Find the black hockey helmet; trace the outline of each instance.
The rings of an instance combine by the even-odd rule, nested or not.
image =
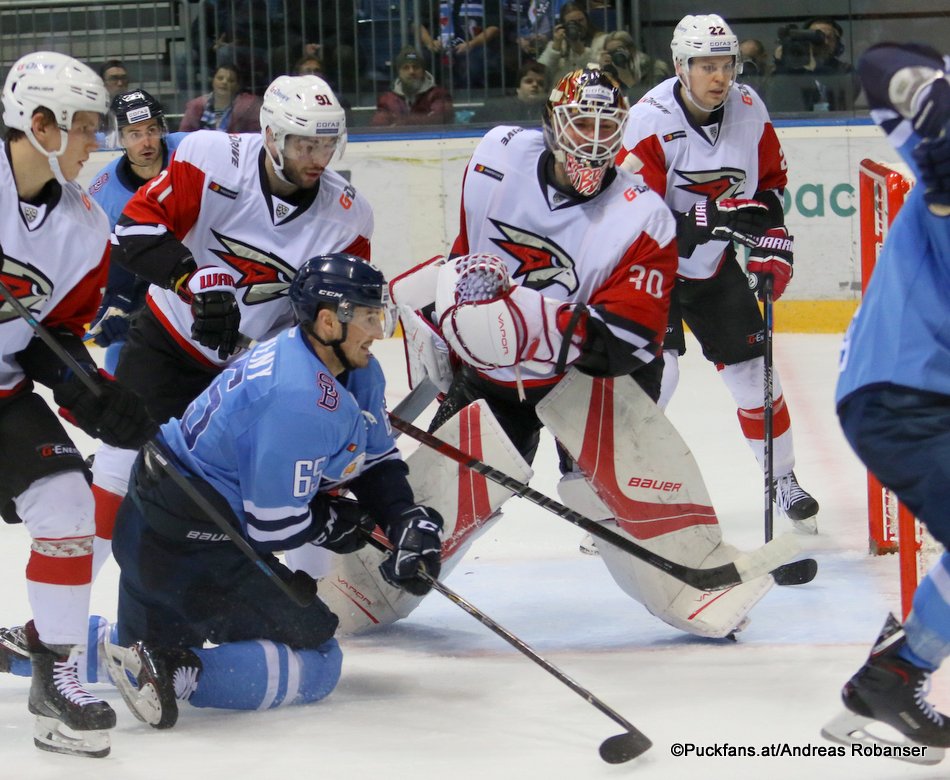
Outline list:
[[[385,317],[384,336],[391,335],[395,319],[387,283],[381,271],[373,265],[360,257],[345,253],[334,253],[310,258],[300,267],[291,283],[289,294],[296,319],[301,323],[312,323],[321,308],[328,307],[334,308],[341,323],[345,325],[353,320],[355,308],[359,306],[381,309]]]
[[[151,119],[157,119],[164,135],[168,130],[161,103],[149,93],[143,89],[133,89],[116,94],[112,99],[110,107],[116,118],[117,127],[121,128]]]

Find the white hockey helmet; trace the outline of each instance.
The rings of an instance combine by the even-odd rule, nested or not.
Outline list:
[[[24,132],[31,144],[52,161],[64,152],[68,141],[67,134],[72,125],[74,114],[81,111],[95,112],[105,118],[113,117],[109,111],[109,95],[100,76],[90,68],[74,58],[55,52],[35,52],[20,58],[9,70],[2,92],[3,120],[6,127]],[[32,132],[32,116],[38,108],[46,108],[53,114],[58,127],[62,131],[60,148],[52,153],[42,148]],[[102,132],[108,132],[109,128],[104,127]]]
[[[703,110],[717,110],[722,103],[711,109],[698,103],[693,96],[689,78],[689,70],[690,60],[694,58],[729,56],[734,58],[737,74],[741,72],[738,39],[724,19],[715,13],[704,15],[686,15],[676,26],[671,43],[672,57],[676,73],[686,91],[687,97],[694,105]]]
[[[264,94],[260,115],[260,124],[266,147],[268,128],[278,151],[278,159],[272,159],[279,173],[285,164],[283,155],[285,142],[288,135],[337,139],[336,154],[341,157],[346,144],[346,124],[344,110],[328,83],[316,75],[299,76],[280,76],[271,83]]]

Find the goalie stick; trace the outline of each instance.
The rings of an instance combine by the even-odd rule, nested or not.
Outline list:
[[[708,568],[694,568],[670,560],[609,529],[470,455],[407,421],[390,414],[390,420],[393,427],[470,469],[503,486],[515,494],[543,507],[591,534],[648,563],[696,589],[709,591],[722,590],[770,573],[785,560],[797,553],[797,545],[788,534],[773,540],[754,552],[741,554],[734,562]],[[793,562],[787,566],[795,567],[800,562]]]
[[[423,567],[417,576],[511,645],[625,729],[626,733],[615,735],[604,740],[599,747],[599,754],[605,762],[613,764],[623,763],[639,756],[652,746],[652,741],[618,713],[553,664],[541,656],[526,643],[430,574]],[[389,552],[392,548],[374,535],[368,535],[370,545],[383,552]]]

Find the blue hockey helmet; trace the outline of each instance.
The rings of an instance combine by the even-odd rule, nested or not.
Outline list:
[[[346,253],[334,253],[310,258],[300,267],[291,283],[289,295],[297,322],[306,323],[313,322],[321,308],[330,307],[335,309],[338,319],[345,325],[353,320],[357,306],[380,309],[383,316],[384,337],[391,336],[395,322],[395,316],[386,280],[380,270],[362,258]]]

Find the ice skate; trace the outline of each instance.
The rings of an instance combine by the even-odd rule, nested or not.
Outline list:
[[[41,642],[31,622],[26,626],[25,633],[29,646],[32,669],[32,679],[29,697],[29,710],[37,716],[34,732],[34,743],[39,749],[67,754],[94,757],[105,757],[111,752],[108,731],[116,725],[116,714],[109,705],[86,691],[78,679],[78,666],[85,657],[81,646],[46,645]]]
[[[579,544],[579,551],[586,555],[597,556],[601,555],[596,546],[594,538],[592,534],[589,533],[584,535]]]
[[[793,471],[773,480],[775,506],[792,522],[794,530],[800,533],[812,535],[817,534],[817,514],[819,510],[819,504],[813,497],[800,486]]]
[[[158,729],[166,729],[174,726],[178,718],[178,700],[187,701],[196,689],[202,668],[201,661],[194,652],[184,649],[158,648],[139,641],[130,647],[114,645],[106,639],[105,648],[110,675],[132,713],[139,719]]]
[[[19,626],[10,628],[0,628],[0,673],[6,673],[10,671],[13,661],[17,659],[30,659],[30,654],[24,627]]]
[[[931,673],[906,661],[896,654],[906,642],[903,626],[890,614],[865,665],[846,683],[842,691],[842,698],[847,710],[824,726],[821,734],[830,740],[844,744],[878,745],[892,750],[892,757],[915,763],[934,764],[943,760],[945,747],[950,747],[950,722],[926,700]],[[871,733],[866,727],[876,722],[886,724],[906,736],[905,740],[889,740]],[[923,756],[899,755],[908,748],[922,745],[930,746]]]

